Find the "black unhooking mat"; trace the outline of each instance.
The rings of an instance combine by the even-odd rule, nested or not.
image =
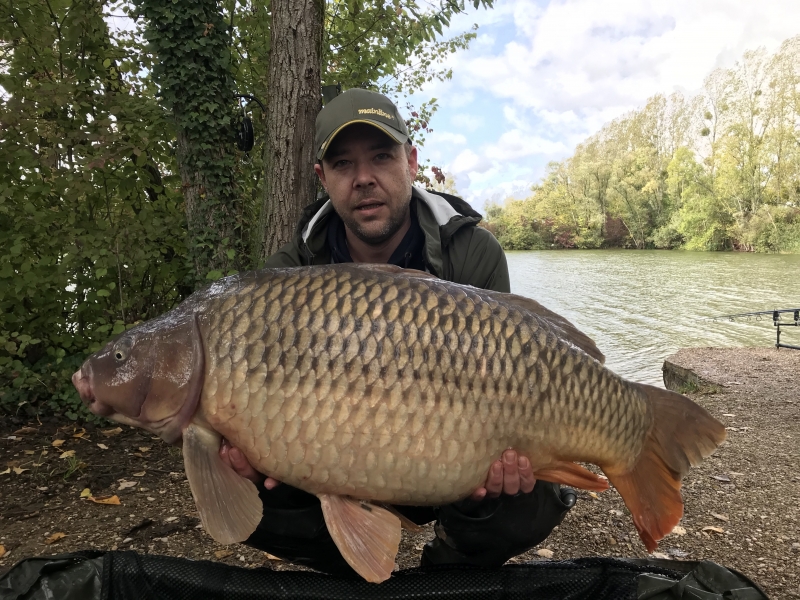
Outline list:
[[[377,586],[355,578],[335,577],[317,573],[233,567],[218,563],[118,551],[105,553],[88,551],[22,560],[0,579],[0,600],[265,600],[269,599],[326,600],[408,599],[521,600],[768,600],[765,592],[743,575],[710,562],[679,562],[655,560],[590,558],[566,561],[507,565],[498,569],[486,569],[458,566],[411,569],[395,573],[390,580]]]

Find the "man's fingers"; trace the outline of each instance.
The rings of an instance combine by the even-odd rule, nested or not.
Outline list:
[[[518,457],[516,451],[512,450],[506,450],[503,455],[503,460],[502,464],[503,470],[503,493],[510,495],[516,495],[520,490],[520,479],[518,467]]]
[[[518,467],[520,486],[520,491],[524,493],[529,493],[533,490],[536,480],[533,474],[532,467],[529,460],[525,457],[520,457],[517,463]]]
[[[503,490],[503,465],[500,460],[493,462],[490,468],[485,485],[486,492],[486,496],[493,498],[498,497]]]
[[[280,485],[281,483],[280,481],[275,479],[271,477],[267,477],[265,481],[264,482],[264,486],[267,490],[271,490]]]
[[[473,501],[478,502],[482,500],[486,497],[487,493],[487,489],[484,487],[480,487],[473,492],[468,498]]]

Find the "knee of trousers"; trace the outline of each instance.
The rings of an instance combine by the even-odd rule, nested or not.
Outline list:
[[[532,493],[503,496],[495,500],[484,501],[477,511],[463,511],[458,504],[440,508],[435,530],[438,537],[423,550],[423,564],[466,562],[483,566],[500,566],[509,559],[541,543],[563,519],[566,513],[574,503],[576,496],[573,490],[549,482],[537,481]]]

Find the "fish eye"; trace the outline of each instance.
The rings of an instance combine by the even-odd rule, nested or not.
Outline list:
[[[127,359],[130,349],[131,345],[129,340],[125,340],[120,342],[114,347],[113,356],[117,362],[121,362]]]

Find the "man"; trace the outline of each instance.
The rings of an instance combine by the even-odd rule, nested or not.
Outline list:
[[[266,261],[266,267],[285,267],[349,262],[384,263],[423,270],[450,281],[503,292],[511,291],[506,261],[499,243],[488,231],[476,226],[482,217],[460,198],[424,191],[412,186],[418,170],[417,150],[410,141],[406,126],[394,104],[383,95],[355,88],[333,99],[319,114],[316,122],[317,174],[328,196],[305,209],[293,240]],[[575,501],[575,492],[550,483],[535,481],[529,460],[508,449],[490,468],[485,484],[462,502],[435,509],[427,507],[396,507],[407,517],[418,524],[436,520],[436,538],[423,549],[422,564],[463,563],[495,567],[544,540]],[[224,443],[219,454],[240,474],[263,486],[260,491],[265,513],[261,523],[246,543],[285,559],[331,573],[351,572],[326,530],[318,498],[255,472],[239,450]]]

